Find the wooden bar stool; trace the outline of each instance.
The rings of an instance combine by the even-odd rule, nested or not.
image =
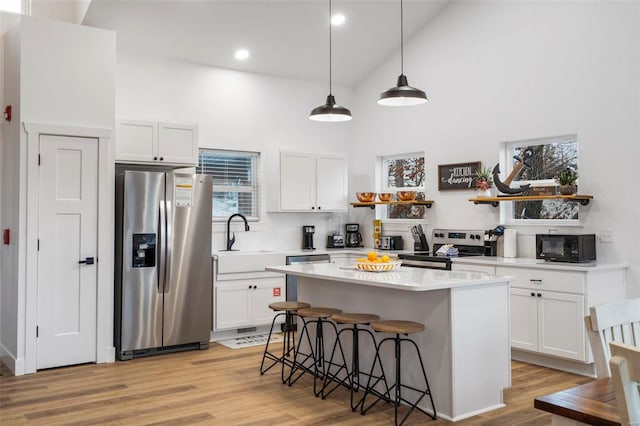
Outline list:
[[[381,400],[394,403],[394,419],[395,425],[402,425],[413,411],[416,409],[436,420],[436,410],[419,348],[413,340],[401,337],[400,335],[407,335],[424,331],[425,329],[424,325],[420,323],[411,321],[391,320],[378,321],[371,325],[372,329],[377,332],[395,334],[395,336],[385,338],[377,345],[376,352],[372,368],[372,375],[377,361],[382,369],[382,363],[380,353],[381,348],[385,342],[394,342],[395,356],[395,382],[389,390],[394,390],[394,398],[388,399],[383,395],[375,394],[376,399],[372,404],[365,408],[365,400],[372,387],[370,376],[362,402],[361,414],[365,414],[371,407]],[[422,372],[425,384],[425,389],[418,389],[402,383],[401,380],[402,367],[401,360],[401,350],[403,342],[407,342],[415,348]],[[409,401],[402,396],[402,388],[406,388],[421,393],[418,399],[414,402]],[[430,414],[418,406],[422,399],[428,395],[432,406],[433,414]],[[401,402],[407,403],[410,407],[408,411],[398,424],[398,408]],[[379,379],[372,385],[375,386]]]
[[[324,344],[324,326],[332,327],[337,337],[338,331],[336,325],[330,320],[331,316],[343,312],[339,309],[330,308],[324,307],[315,307],[297,310],[297,315],[301,317],[304,324],[299,336],[298,344],[295,349],[294,354],[294,362],[288,380],[289,387],[296,382],[300,377],[306,373],[314,374],[314,396],[320,396],[324,383],[325,367]],[[311,352],[307,354],[298,352],[305,336]],[[310,323],[315,325],[315,343],[312,343],[309,328]],[[300,354],[302,356],[302,360],[297,359]],[[320,379],[322,386],[317,385]],[[297,376],[295,375],[298,369],[300,371]],[[342,350],[341,344],[338,343],[341,350]]]
[[[364,313],[341,313],[332,315],[332,319],[339,325],[351,325],[351,327],[342,328],[338,333],[333,347],[325,376],[325,381],[322,393],[323,400],[329,395],[340,385],[347,387],[350,391],[350,404],[352,411],[355,411],[362,402],[362,397],[356,403],[354,400],[354,393],[359,391],[361,387],[360,380],[360,375],[363,374],[369,377],[368,373],[360,371],[360,354],[359,337],[360,333],[364,333],[370,336],[374,348],[376,348],[376,341],[372,332],[366,328],[358,327],[364,325],[368,326],[373,322],[380,319],[379,315]],[[340,336],[344,333],[351,333],[352,341],[351,368],[349,369],[346,362],[342,364],[334,364],[334,357],[336,353],[336,349],[339,348]],[[383,370],[379,378],[384,381],[387,391],[388,397],[388,388]],[[328,386],[331,381],[335,381],[335,386],[328,390]],[[345,373],[345,377],[340,379],[339,375],[343,370]],[[335,366],[339,367],[336,371],[332,372],[330,367]],[[342,357],[344,360],[344,353]]]
[[[283,302],[275,302],[268,305],[270,309],[277,313],[273,319],[267,342],[265,348],[260,368],[261,376],[274,366],[279,363],[281,364],[281,377],[283,385],[287,379],[284,373],[285,365],[292,366],[293,362],[288,359],[295,348],[295,328],[294,319],[298,316],[296,312],[300,309],[308,308],[312,305],[304,302],[288,301]],[[276,320],[283,315],[285,316],[285,322],[282,326],[284,337],[282,352],[281,356],[276,355],[268,350],[272,332],[273,334]],[[269,365],[265,367],[265,360],[273,361]]]

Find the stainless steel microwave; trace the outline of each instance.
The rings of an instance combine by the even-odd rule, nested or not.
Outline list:
[[[581,263],[596,260],[596,241],[595,234],[536,234],[536,258],[548,261],[562,262]]]

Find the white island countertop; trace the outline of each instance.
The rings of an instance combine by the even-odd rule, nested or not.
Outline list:
[[[499,282],[508,282],[508,278],[483,273],[462,271],[458,272],[430,269],[406,267],[400,267],[392,271],[378,272],[361,271],[350,265],[343,265],[332,263],[317,263],[313,264],[301,264],[282,266],[266,266],[267,271],[284,273],[298,276],[370,286],[409,291],[427,291],[484,285]]]

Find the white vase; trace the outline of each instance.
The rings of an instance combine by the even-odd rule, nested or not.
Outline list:
[[[481,191],[477,191],[477,197],[492,197],[492,195],[490,189],[486,189],[488,190]]]

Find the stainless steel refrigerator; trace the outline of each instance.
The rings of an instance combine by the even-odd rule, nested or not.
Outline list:
[[[212,314],[212,272],[211,249],[212,185],[211,176],[173,173],[162,171],[135,171],[118,168],[116,172],[116,214],[115,329],[114,336],[117,358],[123,359],[175,350],[203,349],[208,347]]]

